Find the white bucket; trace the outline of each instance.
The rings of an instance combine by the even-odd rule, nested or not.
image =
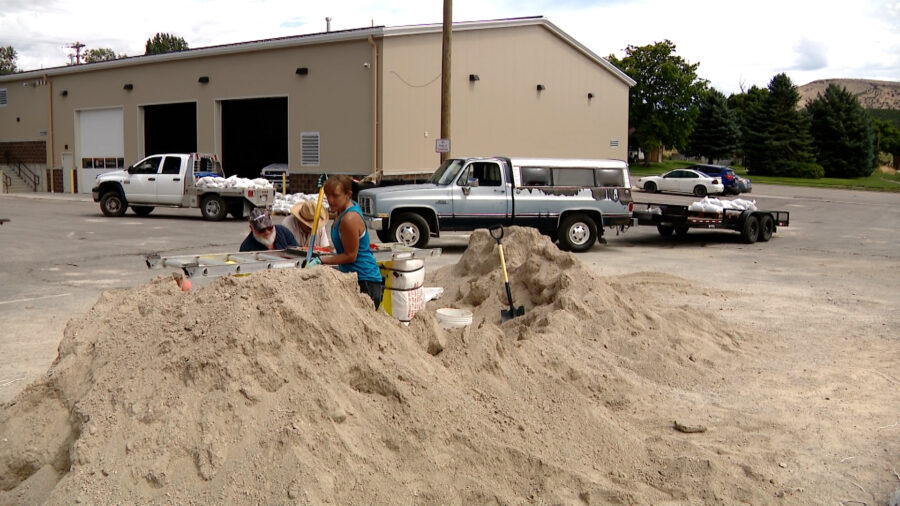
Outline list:
[[[436,317],[442,328],[456,328],[468,326],[472,323],[473,318],[473,314],[470,310],[451,308],[441,308],[436,310]]]
[[[382,274],[385,278],[385,295],[382,306],[386,312],[402,322],[408,322],[412,319],[416,312],[424,308],[425,304],[423,287],[424,281],[424,260],[412,258],[412,253],[400,253],[395,255],[393,259],[382,264],[381,269]]]

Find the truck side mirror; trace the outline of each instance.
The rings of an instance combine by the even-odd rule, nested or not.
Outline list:
[[[478,187],[479,185],[479,181],[477,178],[471,177],[473,178],[469,178],[466,182],[466,186],[474,187]]]

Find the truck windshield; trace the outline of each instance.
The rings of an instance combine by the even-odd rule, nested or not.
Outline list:
[[[454,180],[460,169],[464,165],[464,160],[458,159],[446,159],[441,165],[433,174],[430,180],[431,183],[442,185],[450,184]]]

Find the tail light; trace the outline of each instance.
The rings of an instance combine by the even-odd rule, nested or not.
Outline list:
[[[717,179],[713,179],[712,184],[719,184],[719,181]]]
[[[726,174],[725,179],[730,180],[734,180],[734,176],[732,175],[727,175]]]
[[[633,202],[629,202],[628,210],[629,212],[633,212],[634,206],[634,202],[632,201]]]
[[[249,190],[248,193],[248,197],[252,197],[254,196],[254,192],[253,190]]]

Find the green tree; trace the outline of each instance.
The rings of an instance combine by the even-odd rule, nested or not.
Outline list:
[[[641,148],[647,153],[662,145],[681,149],[685,147],[698,111],[697,102],[700,95],[706,88],[707,82],[699,78],[696,73],[699,63],[691,64],[675,54],[676,45],[668,40],[644,46],[627,46],[625,58],[619,59],[614,55],[609,55],[609,60],[637,82],[630,90],[629,123],[631,133],[630,144]]]
[[[752,86],[748,91],[729,96],[727,103],[730,109],[735,113],[741,133],[739,146],[736,152],[738,156],[745,157],[746,155],[744,146],[750,136],[749,124],[751,116],[757,113],[768,93],[768,89]]]
[[[862,177],[870,175],[874,169],[874,138],[871,119],[856,97],[844,88],[835,84],[830,84],[823,95],[819,93],[816,98],[808,103],[806,109],[810,117],[810,132],[812,136],[817,160],[825,170],[825,175],[832,177]]]
[[[872,123],[872,127],[875,134],[875,150],[893,155],[893,164],[894,168],[900,168],[900,130],[889,121],[878,119],[873,119]]]
[[[763,175],[807,177],[807,168],[815,162],[812,149],[812,139],[809,132],[809,119],[805,111],[797,109],[799,93],[788,76],[783,73],[777,75],[770,81],[767,94],[759,106],[748,111],[747,124],[747,136],[744,143],[745,163],[750,173]]]
[[[706,158],[708,163],[713,163],[713,159],[730,157],[737,151],[740,134],[740,129],[735,113],[728,107],[726,98],[719,90],[711,89],[702,95],[699,107],[699,112],[690,136],[686,154],[694,156],[702,156]]]
[[[153,37],[147,40],[145,46],[145,55],[158,54],[170,52],[183,51],[189,49],[187,42],[181,37],[166,33],[159,32]]]
[[[16,50],[11,46],[4,47],[0,47],[0,75],[9,74],[17,72],[18,70],[16,63],[18,56]]]
[[[117,56],[113,50],[109,48],[99,48],[95,49],[88,49],[84,54],[84,63],[93,63],[113,60],[127,56],[123,54]]]

